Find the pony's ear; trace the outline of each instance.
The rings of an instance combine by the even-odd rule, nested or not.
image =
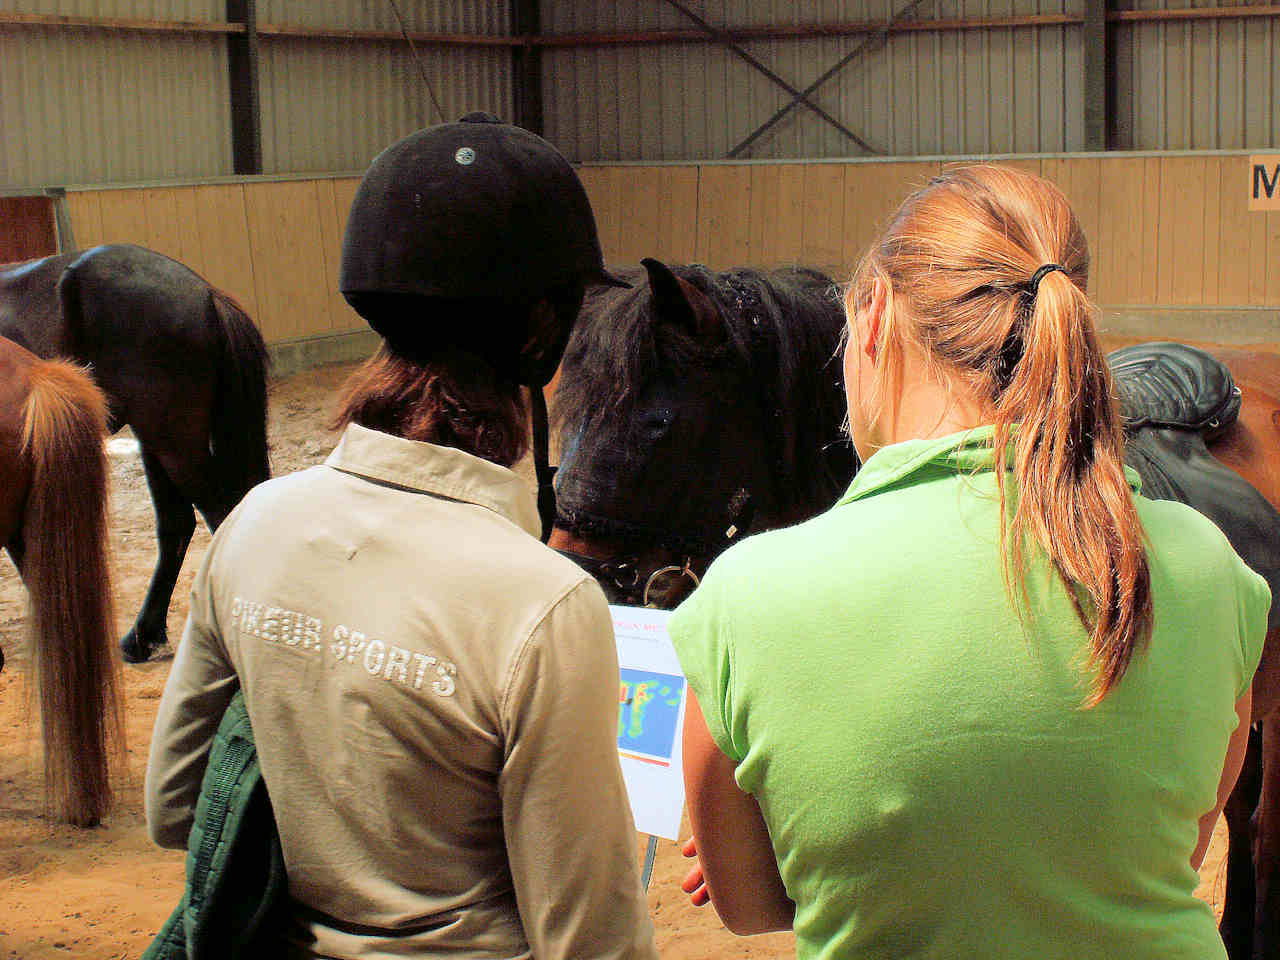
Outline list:
[[[648,275],[652,295],[659,317],[668,322],[684,327],[689,334],[704,342],[722,341],[727,336],[723,321],[712,300],[689,282],[678,277],[662,262],[653,258],[645,258],[641,262]]]

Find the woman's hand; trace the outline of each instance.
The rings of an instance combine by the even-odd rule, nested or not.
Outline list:
[[[696,837],[691,836],[682,848],[682,855],[688,858],[695,858],[694,865],[681,883],[681,890],[689,895],[690,902],[696,907],[704,906],[710,902],[710,894],[706,885],[701,863],[697,858]]]

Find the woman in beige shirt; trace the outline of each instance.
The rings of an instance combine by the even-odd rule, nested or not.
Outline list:
[[[529,431],[521,384],[531,385],[535,406],[556,365],[588,282],[613,282],[605,273],[586,195],[566,162],[546,141],[483,114],[414,134],[375,159],[355,199],[344,242],[342,288],[350,303],[386,339],[381,351],[348,381],[337,421],[346,431],[326,464],[263,484],[250,493],[218,531],[196,581],[189,619],[157,717],[147,780],[147,822],[156,843],[185,845],[212,736],[234,690],[242,687],[281,838],[294,908],[284,937],[290,957],[650,958],[656,956],[636,859],[636,838],[616,752],[616,651],[604,595],[582,571],[538,542],[539,515],[528,489],[510,467],[525,453]]]

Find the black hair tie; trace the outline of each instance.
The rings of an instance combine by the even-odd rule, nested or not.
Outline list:
[[[1067,273],[1066,269],[1063,265],[1055,263],[1047,263],[1036,270],[1028,283],[1028,289],[1030,294],[1033,299],[1038,295],[1038,288],[1043,277],[1052,272],[1059,271]]]

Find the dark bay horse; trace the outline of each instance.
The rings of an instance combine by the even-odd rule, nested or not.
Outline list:
[[[156,511],[158,562],[137,620],[120,643],[125,661],[141,662],[167,641],[166,618],[172,592],[195,525],[194,505],[213,531],[248,490],[269,475],[266,435],[266,349],[255,324],[233,300],[178,262],[139,246],[111,245],[10,266],[0,270],[0,332],[43,358],[67,357],[89,366],[109,401],[109,432],[130,425],[140,444],[142,463]]]
[[[26,629],[43,729],[45,784],[51,810],[55,816],[79,827],[99,823],[111,803],[110,758],[122,748],[107,545],[105,428],[107,420],[107,401],[84,370],[63,361],[44,361],[10,340],[0,337],[0,544],[7,546],[29,592]]]
[[[771,275],[749,269],[718,273],[696,266],[671,268],[648,259],[644,271],[631,271],[632,291],[598,290],[589,297],[562,364],[555,397],[562,460],[557,477],[557,523],[549,544],[577,560],[600,581],[611,602],[673,607],[690,592],[711,560],[739,536],[804,519],[829,508],[853,477],[857,462],[844,431],[845,404],[838,357],[846,316],[834,282],[814,271],[796,270]],[[1221,929],[1233,960],[1280,954],[1280,630],[1271,630],[1254,684],[1254,720],[1260,731],[1227,812],[1230,835],[1227,902]],[[1280,510],[1280,356],[1225,349],[1214,353],[1226,363],[1244,396],[1237,422],[1214,438],[1207,450]]]
[[[553,407],[560,435],[561,461],[556,480],[558,518],[550,545],[580,557],[605,557],[604,564],[587,564],[613,602],[640,602],[648,585],[651,598],[673,607],[693,586],[690,576],[653,577],[656,571],[672,566],[698,577],[715,555],[744,534],[796,522],[831,506],[853,476],[857,458],[842,428],[845,405],[838,346],[845,321],[839,296],[829,277],[801,268],[769,272],[747,269],[716,273],[699,266],[671,268],[649,258],[640,270],[623,271],[633,289],[597,288],[590,293],[562,364]]]

